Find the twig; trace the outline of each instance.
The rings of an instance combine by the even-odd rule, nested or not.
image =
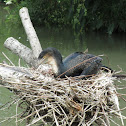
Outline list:
[[[110,118],[110,121],[114,123],[115,125],[120,126],[120,125],[115,122],[115,121]]]
[[[6,59],[10,62],[12,66],[15,66],[13,62],[8,58],[4,52],[2,52],[2,53]]]
[[[96,111],[94,115],[89,122],[85,123],[89,126],[93,124],[93,122],[96,122],[94,121],[98,119],[97,115],[98,117],[99,110],[99,106],[98,108],[97,106]]]
[[[106,120],[107,126],[110,126],[110,124],[108,116],[105,114],[107,114],[104,109],[103,104],[101,102],[102,111],[104,115]]]
[[[56,126],[59,126],[59,124],[56,117],[55,112],[53,109],[53,115],[55,120]]]
[[[17,120],[19,119],[17,119],[18,117],[17,118],[18,112],[18,103],[17,101],[16,110],[16,126],[18,126]]]
[[[18,61],[18,66],[21,67],[21,62],[20,57]]]

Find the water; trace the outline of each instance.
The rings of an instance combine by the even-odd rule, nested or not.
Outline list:
[[[46,28],[42,27],[35,27],[38,36],[41,43],[43,49],[49,47],[54,47],[58,49],[64,57],[75,51],[85,51],[88,47],[89,53],[96,55],[100,55],[102,54],[106,55],[102,58],[104,59],[103,63],[107,66],[108,66],[117,71],[119,71],[121,67],[124,72],[126,71],[126,34],[118,33],[119,34],[114,34],[111,36],[106,35],[108,34],[102,33],[97,33],[95,32],[83,34],[80,40],[80,38],[75,38],[71,30],[68,29],[60,30],[56,28],[53,28],[50,30]],[[29,47],[30,47],[28,40],[27,42],[27,37],[24,31],[23,26],[18,26],[17,28],[16,24],[11,26],[5,25],[5,19],[6,13],[3,9],[1,5],[0,7],[0,61],[1,63],[4,59],[7,63],[8,62],[6,58],[1,54],[1,52],[3,52],[11,59],[13,63],[17,65],[19,57],[14,54],[13,54],[3,46],[4,43],[7,38],[12,36],[13,37],[17,39],[25,45]],[[0,87],[0,97],[1,95],[0,102],[0,106],[7,102],[11,100],[11,96],[14,94],[8,90],[4,88]],[[15,110],[16,105],[10,107],[10,109],[0,111],[0,119],[6,117],[14,115],[16,113]],[[14,126],[15,124],[15,120],[14,120],[10,122],[8,121],[6,122],[1,124],[0,126]],[[121,108],[125,107],[126,103],[122,100],[120,100],[120,104]],[[124,80],[120,82],[123,82],[119,85],[126,85]],[[122,90],[121,89],[121,93],[125,93],[126,89]],[[21,62],[22,66],[25,66],[25,63],[23,61]],[[126,111],[125,110],[122,114],[126,116]],[[125,123],[126,125],[126,120]]]

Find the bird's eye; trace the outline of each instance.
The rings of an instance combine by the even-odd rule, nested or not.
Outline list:
[[[43,58],[44,60],[46,57],[46,55],[44,55]]]

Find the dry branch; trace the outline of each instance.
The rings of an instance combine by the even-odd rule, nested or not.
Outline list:
[[[26,33],[32,49],[34,57],[37,58],[38,58],[39,55],[42,50],[39,40],[37,36],[34,28],[31,21],[29,16],[28,9],[25,7],[24,7],[20,9],[19,14],[21,18],[22,23],[24,27]]]
[[[31,66],[35,66],[34,62],[34,58],[33,55],[32,50],[21,43],[17,40],[12,37],[10,37],[4,42],[4,46],[11,51],[20,57],[28,64]]]

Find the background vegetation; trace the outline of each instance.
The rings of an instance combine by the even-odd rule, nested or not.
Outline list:
[[[31,18],[34,25],[44,25],[50,27],[54,26],[62,28],[67,27],[68,27],[72,28],[75,34],[80,34],[84,31],[101,31],[109,33],[107,34],[111,34],[114,32],[125,32],[126,28],[126,0],[76,0],[9,0],[5,2],[11,1],[12,2],[14,6],[13,10],[9,10],[8,6],[4,8],[8,11],[8,15],[7,19],[10,21],[12,20],[16,22],[18,22],[15,20],[19,19],[14,15],[18,15],[18,11],[21,7],[25,6],[28,7]]]

